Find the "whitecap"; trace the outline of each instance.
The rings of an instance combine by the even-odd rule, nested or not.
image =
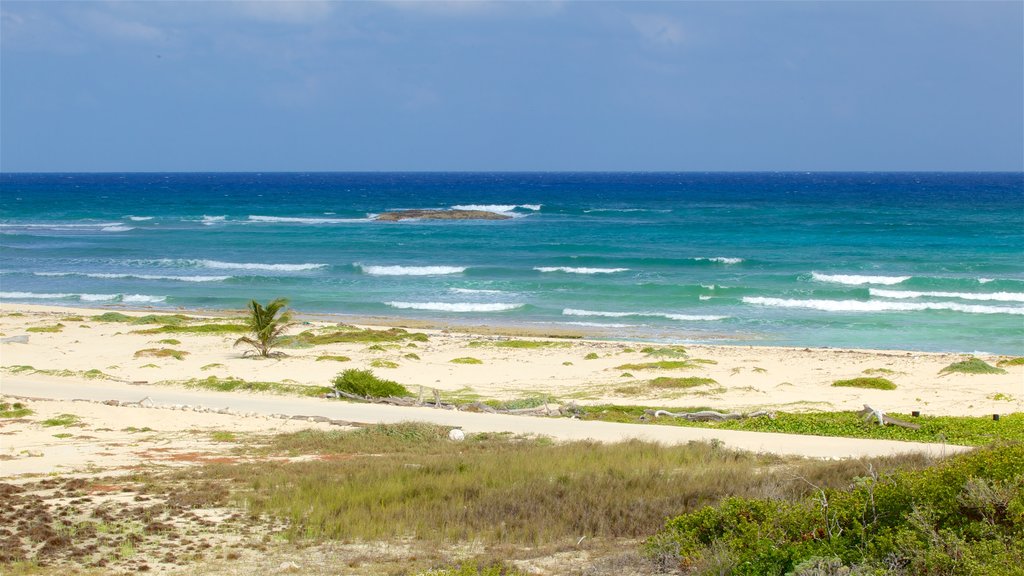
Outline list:
[[[712,296],[704,295],[699,295],[699,300],[704,301],[706,301],[712,299]]]
[[[680,321],[716,321],[729,318],[728,316],[708,315],[690,315],[660,312],[618,312],[596,311],[565,308],[562,312],[563,315],[570,316],[588,316],[617,318],[630,317],[658,317]]]
[[[732,265],[741,263],[745,261],[743,258],[729,257],[697,257],[692,260],[701,261],[707,261],[712,262]]]
[[[125,217],[132,221],[147,221],[152,220],[155,218],[151,216],[137,216],[129,215]]]
[[[633,328],[638,326],[629,324],[613,323],[585,322],[564,322],[561,324],[585,327],[612,328]]]
[[[88,273],[66,272],[35,272],[34,275],[47,277],[78,276],[100,279],[132,279],[155,280],[163,280],[189,282],[214,282],[228,280],[232,276],[201,276],[203,275],[189,276],[156,275],[121,273]]]
[[[994,281],[996,279],[988,278],[978,278],[978,282],[981,284],[986,284]]]
[[[464,272],[467,268],[455,266],[375,266],[356,263],[355,266],[359,268],[365,273],[370,275],[385,276],[419,276],[456,274]]]
[[[118,299],[121,295],[119,294],[80,294],[79,297],[80,300],[86,302],[105,301],[109,301]]]
[[[506,292],[501,290],[479,289],[455,288],[450,288],[449,291],[453,293],[464,294],[485,294],[490,295],[501,294],[505,294]]]
[[[252,222],[267,223],[288,223],[312,225],[323,224],[335,224],[365,222],[371,221],[367,218],[322,218],[300,217],[285,217],[271,216],[249,215],[248,220]]]
[[[823,274],[816,272],[812,272],[812,278],[817,281],[850,285],[875,284],[886,285],[894,285],[905,281],[911,278],[910,276],[882,276],[860,275]]]
[[[471,204],[467,205],[455,205],[450,208],[453,210],[468,210],[490,212],[508,216],[524,216],[514,211],[520,209],[534,211],[539,211],[543,206],[539,204],[526,204],[504,205],[486,205]]]
[[[63,293],[44,293],[22,292],[0,292],[0,299],[6,298],[9,299],[63,299],[75,296],[75,294]]]
[[[222,215],[223,216],[215,216],[203,215],[201,220],[202,224],[208,226],[216,224],[225,222],[227,217]]]
[[[389,306],[401,309],[413,309],[435,311],[458,312],[498,312],[511,310],[522,307],[524,304],[504,303],[452,303],[430,302],[385,302]]]
[[[101,228],[101,231],[106,232],[124,232],[136,229],[133,227],[121,225],[114,225],[112,226],[108,226]]]
[[[289,264],[238,263],[209,260],[194,260],[196,264],[203,267],[215,269],[259,270],[276,271],[305,271],[323,268],[327,267],[327,264],[315,263]]]
[[[870,295],[884,298],[905,299],[928,297],[933,298],[954,298],[968,300],[993,301],[1018,302],[1024,302],[1024,293],[999,292],[995,293],[977,293],[943,292],[939,291],[927,292],[889,290],[870,288],[869,291]]]
[[[576,267],[533,267],[534,270],[542,272],[559,272],[579,274],[606,274],[624,272],[629,271],[629,268],[598,268]]]
[[[155,303],[164,302],[167,297],[165,296],[155,296],[135,294],[133,295],[124,295],[121,301],[128,303]]]
[[[743,303],[772,307],[813,309],[830,312],[872,312],[946,310],[967,313],[1024,315],[1024,307],[1006,307],[975,305],[971,305],[949,302],[939,302],[917,303],[850,300],[818,300],[814,299],[806,300],[759,297],[742,297]]]

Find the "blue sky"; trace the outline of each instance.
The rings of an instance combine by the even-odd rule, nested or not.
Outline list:
[[[595,2],[591,1],[323,2],[23,2],[3,0],[0,42],[0,171],[40,171],[661,170],[672,171],[815,170],[1024,170],[1024,2],[831,2]]]

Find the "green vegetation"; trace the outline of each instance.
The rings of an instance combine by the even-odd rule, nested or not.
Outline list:
[[[126,323],[138,325],[147,324],[159,324],[169,326],[179,326],[184,324],[193,320],[193,318],[183,315],[147,315],[139,317],[130,316],[117,312],[108,312],[101,315],[91,317],[92,321]]]
[[[85,318],[81,316],[73,315],[71,316],[67,316],[62,318],[63,321],[68,322],[80,322],[85,321]]]
[[[642,353],[650,357],[663,358],[684,358],[687,356],[687,352],[685,348],[681,346],[671,346],[669,347],[645,347],[640,350]]]
[[[939,373],[940,375],[952,373],[975,374],[1006,374],[1005,370],[993,366],[977,358],[971,358],[966,360],[954,363],[942,369]]]
[[[147,364],[141,366],[140,368],[159,368],[159,366],[155,364],[151,363],[147,363]]]
[[[225,367],[225,365],[221,363],[212,363],[204,365],[200,368],[201,370],[206,371],[211,370],[217,368],[221,368]]]
[[[249,331],[248,327],[243,324],[222,324],[214,323],[212,324],[188,325],[166,325],[156,328],[132,331],[133,334],[139,334],[150,335],[171,333],[178,334],[210,335],[233,334],[245,333]]]
[[[180,345],[181,341],[176,339],[170,338],[166,339],[162,339],[157,342],[158,344],[175,345]]]
[[[799,413],[777,412],[775,418],[752,418],[719,422],[696,422],[665,416],[653,418],[644,412],[653,408],[645,406],[617,405],[596,405],[579,408],[580,419],[645,424],[696,427],[837,437],[867,438],[979,446],[998,441],[1024,442],[1024,413],[1004,414],[999,421],[993,421],[991,417],[913,416],[906,414],[891,413],[888,415],[922,426],[918,431],[896,426],[882,426],[864,421],[859,412],[849,411]],[[704,406],[684,408],[674,407],[668,409],[674,412],[707,410],[713,408]]]
[[[891,381],[885,378],[877,377],[860,377],[852,379],[842,380],[833,382],[832,387],[851,387],[868,389],[891,390],[895,390],[897,386]]]
[[[59,439],[64,439],[73,437],[73,434],[69,433],[60,433],[56,434],[53,434],[52,436]]]
[[[0,405],[0,418],[19,418],[33,414],[33,411],[20,402],[9,403],[3,401]]]
[[[237,440],[236,434],[228,431],[212,431],[210,435],[211,440],[218,442],[233,442]]]
[[[421,359],[419,355],[415,353],[408,353],[402,356],[404,358],[412,360],[419,360]]]
[[[260,357],[267,358],[271,356],[273,348],[281,343],[283,332],[290,326],[291,318],[290,311],[284,310],[288,302],[286,298],[278,298],[268,303],[265,307],[255,300],[251,300],[248,307],[249,315],[246,320],[246,325],[250,335],[238,338],[234,345],[245,344],[253,347],[255,351]]]
[[[799,476],[827,488],[846,486],[867,467],[868,462],[785,462],[775,457],[733,452],[708,444],[665,446],[637,441],[614,444],[587,442],[558,443],[503,434],[469,434],[463,443],[449,442],[447,426],[405,423],[367,427],[354,431],[309,431],[272,437],[264,451],[271,455],[341,455],[345,458],[320,458],[291,461],[269,458],[235,465],[209,464],[199,473],[204,479],[231,486],[237,500],[252,514],[266,514],[289,521],[288,535],[296,539],[373,540],[410,537],[433,541],[532,546],[549,543],[574,542],[584,535],[593,539],[634,538],[650,535],[663,525],[666,511],[693,512],[729,494],[752,498],[768,492],[796,500],[814,492]],[[873,469],[884,472],[894,468],[922,466],[922,458],[872,460]]]
[[[57,324],[49,326],[30,327],[25,329],[27,332],[36,333],[58,333],[62,331],[65,325],[58,322]]]
[[[349,369],[337,376],[333,381],[334,386],[337,390],[366,398],[400,397],[412,395],[403,385],[393,381],[378,378],[370,370]]]
[[[450,363],[463,364],[471,364],[476,365],[483,364],[482,360],[472,357],[460,357],[449,360]]]
[[[128,426],[130,427],[123,428],[122,431],[133,433],[138,433],[151,432],[156,431],[149,427],[144,427],[140,428],[132,426]]]
[[[102,322],[130,322],[134,320],[134,318],[118,312],[108,312],[101,315],[93,316],[90,320]]]
[[[84,371],[76,371],[64,369],[37,369],[29,365],[14,365],[7,367],[3,367],[2,370],[13,374],[24,373],[38,374],[42,375],[60,377],[81,377],[89,379],[99,379],[116,380],[118,379],[97,369],[92,369]]]
[[[871,376],[872,375],[884,374],[885,375],[892,375],[898,373],[895,371],[890,369],[884,368],[875,368],[873,369],[866,369],[862,371],[863,374]]]
[[[180,361],[185,359],[183,358],[190,353],[189,352],[166,348],[150,348],[136,351],[134,355],[135,358],[146,357],[165,358],[170,357]]]
[[[40,424],[45,427],[54,427],[58,426],[67,427],[76,426],[81,424],[81,420],[79,416],[73,414],[65,413],[52,418],[41,421]]]
[[[599,355],[594,352],[592,352],[587,354],[584,358],[586,360],[591,360],[598,359]]]
[[[351,361],[351,358],[347,356],[337,355],[321,355],[316,358],[316,361],[327,361],[346,362]]]
[[[810,480],[815,492],[800,498],[781,499],[730,497],[716,504],[669,520],[662,531],[647,541],[647,552],[665,566],[686,567],[689,574],[780,575],[902,574],[991,575],[1019,574],[1024,555],[1024,445],[1016,444],[985,449],[953,458],[931,468],[883,473],[870,468],[847,488],[820,487]]]
[[[563,367],[564,366],[570,366],[574,365],[573,362],[569,361],[566,361],[562,362]]]
[[[392,328],[385,330],[362,329],[350,327],[329,333],[318,334],[312,331],[305,331],[297,335],[284,338],[281,346],[293,348],[299,348],[339,343],[374,343],[401,342],[409,340],[420,342],[428,341],[427,335],[422,333],[412,333],[400,328]]]
[[[178,384],[186,387],[206,389],[224,392],[244,391],[253,392],[268,392],[280,394],[303,396],[321,396],[333,390],[327,387],[276,382],[250,381],[231,377],[225,378],[211,376],[204,379],[194,379],[186,381],[164,382],[168,384]]]
[[[568,342],[538,341],[530,340],[498,340],[494,341],[470,341],[469,347],[492,347],[503,348],[526,349],[551,348],[568,348],[574,344]]]
[[[1024,365],[1024,357],[1009,357],[1007,358],[1003,358],[997,361],[997,366],[1001,367],[1006,366],[1020,366]]]
[[[656,388],[670,389],[689,388],[705,385],[718,384],[718,382],[712,378],[698,377],[672,378],[670,377],[661,377],[650,380],[647,384]]]
[[[375,359],[370,362],[370,367],[381,368],[393,369],[399,367],[398,363],[392,361],[381,359]]]
[[[658,369],[666,370],[669,369],[681,369],[696,368],[700,367],[687,360],[679,361],[660,361],[645,363],[635,363],[625,364],[615,367],[616,370],[635,370]]]

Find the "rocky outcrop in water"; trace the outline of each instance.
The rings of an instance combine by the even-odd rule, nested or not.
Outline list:
[[[510,216],[493,212],[477,210],[402,210],[400,211],[386,212],[377,216],[376,220],[381,221],[396,221],[410,219],[456,220],[503,220],[511,218]]]

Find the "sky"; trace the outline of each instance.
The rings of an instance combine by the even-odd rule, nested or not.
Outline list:
[[[3,1],[0,5],[0,172],[317,171],[1024,171],[1024,2],[832,1],[757,2],[621,1],[289,1],[279,2],[133,1]]]

